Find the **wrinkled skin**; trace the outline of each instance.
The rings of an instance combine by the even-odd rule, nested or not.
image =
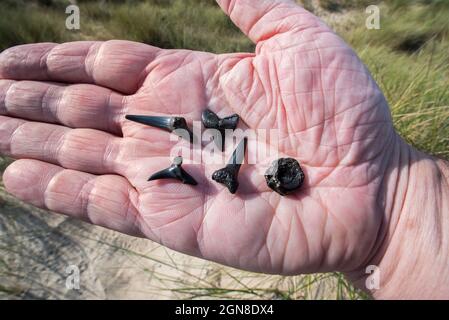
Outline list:
[[[19,159],[6,170],[3,178],[8,192],[29,203],[125,233],[153,240],[175,250],[243,269],[277,274],[295,274],[336,270],[350,272],[365,267],[381,246],[390,213],[384,207],[382,186],[390,164],[389,157],[398,140],[392,126],[388,105],[372,77],[353,51],[320,20],[290,1],[222,0],[218,3],[237,25],[257,44],[256,52],[219,55],[181,50],[165,50],[142,44],[124,41],[31,44],[8,49],[0,55],[0,153]],[[200,119],[206,105],[222,117],[238,113],[245,125],[252,129],[278,129],[280,154],[299,160],[307,178],[301,191],[283,198],[266,186],[263,173],[272,159],[262,159],[260,164],[243,166],[240,172],[240,187],[236,195],[231,195],[225,187],[211,180],[212,172],[223,166],[186,164],[184,168],[199,182],[198,186],[187,186],[171,180],[146,182],[150,174],[170,165],[169,150],[175,144],[166,132],[127,121],[124,114],[176,115],[185,117],[189,122]]]

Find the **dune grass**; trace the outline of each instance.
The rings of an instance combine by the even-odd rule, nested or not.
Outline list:
[[[381,30],[366,30],[360,20],[355,22],[352,31],[341,35],[353,45],[370,70],[384,92],[390,104],[396,128],[408,142],[421,150],[449,160],[449,66],[447,62],[449,49],[449,2],[427,1],[427,5],[422,4],[410,6],[398,0],[392,2],[391,7],[383,5],[382,10]]]
[[[402,0],[391,0],[381,4],[381,30],[369,30],[365,28],[365,6],[373,1],[355,0],[338,1],[330,0],[320,0],[322,8],[337,17],[337,32],[354,47],[369,68],[383,90],[390,104],[395,125],[404,138],[419,149],[449,160],[449,66],[447,62],[449,46],[449,1],[437,0],[408,1]],[[66,17],[64,11],[67,1],[59,0],[16,1],[7,0],[0,3],[0,12],[9,19],[0,19],[0,50],[17,44],[46,41],[59,42],[78,40],[130,39],[166,48],[186,48],[220,53],[253,50],[255,46],[239,32],[211,0],[78,1],[81,11],[81,31],[67,31],[64,26]],[[180,278],[154,273],[154,277],[160,277],[161,286],[153,289],[175,291],[180,298],[230,298],[306,299],[319,298],[344,299],[362,299],[367,297],[350,286],[339,273],[292,277],[262,276],[218,266],[212,275],[208,274],[200,279],[194,275],[182,274],[183,281],[174,288],[165,284],[178,282]],[[20,296],[21,288],[1,282],[0,291],[7,296]],[[6,260],[0,258],[0,278],[7,278],[11,268]],[[0,236],[0,256],[6,256],[13,248]],[[154,257],[133,252],[128,252],[126,248],[117,248],[130,255],[153,261]],[[167,267],[182,273],[175,262],[167,258],[162,261]],[[0,206],[15,206],[10,199],[3,198],[0,189]],[[339,16],[350,15],[354,18],[342,25],[338,25]],[[15,219],[9,214],[9,220],[0,222],[13,228]],[[9,161],[0,157],[0,171],[4,170]],[[225,282],[212,282],[213,277],[227,278]],[[22,248],[21,254],[27,254],[26,248]]]
[[[218,8],[213,1],[187,0],[145,1],[80,1],[79,5],[81,13],[81,27],[79,31],[66,30],[65,25],[66,16],[60,1],[50,6],[44,6],[32,1],[25,4],[20,5],[13,1],[0,4],[2,14],[12,18],[0,20],[0,50],[16,44],[47,41],[61,42],[77,40],[93,40],[124,39],[142,42],[165,48],[181,48],[217,52],[253,51],[253,46]]]

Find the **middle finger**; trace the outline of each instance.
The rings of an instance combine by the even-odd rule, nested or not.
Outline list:
[[[123,96],[109,89],[89,84],[66,85],[47,82],[28,81],[0,80],[0,114],[30,120],[61,124],[73,128],[87,128],[96,129],[112,133],[121,136],[121,121],[123,120],[124,110]]]

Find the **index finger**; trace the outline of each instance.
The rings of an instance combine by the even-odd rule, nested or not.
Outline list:
[[[0,53],[0,79],[52,81],[70,83],[90,83],[116,90],[126,94],[135,93],[146,76],[145,68],[157,55],[162,49],[143,44],[127,41],[112,40],[104,42],[87,41],[71,42],[62,44],[48,43],[29,44],[12,47]]]

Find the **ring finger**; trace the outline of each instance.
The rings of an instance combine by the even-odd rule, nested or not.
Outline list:
[[[163,142],[147,142],[131,138],[120,138],[102,131],[90,129],[72,129],[58,125],[27,121],[19,119],[0,116],[0,153],[17,159],[24,158],[34,159],[59,165],[65,168],[96,174],[119,174],[127,177],[129,170],[129,163],[135,160],[152,157],[165,156],[167,147]]]

